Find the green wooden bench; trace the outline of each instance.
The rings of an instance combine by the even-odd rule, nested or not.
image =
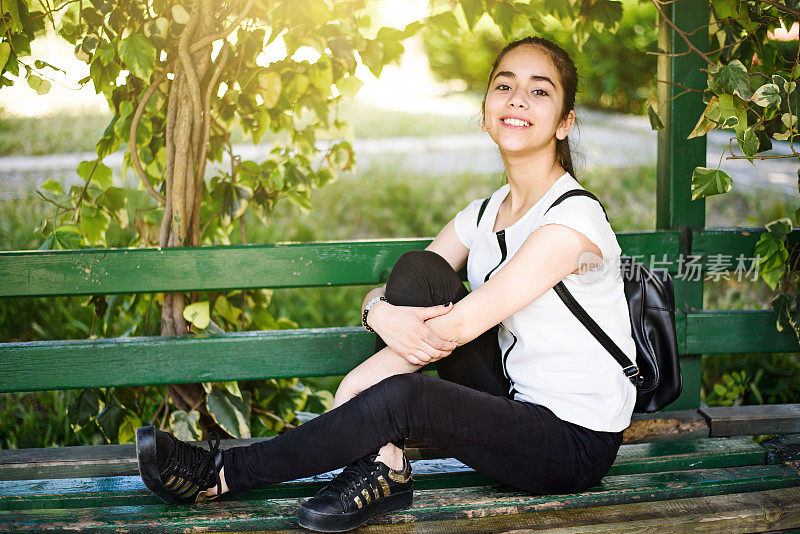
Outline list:
[[[800,351],[794,334],[777,332],[771,310],[703,310],[703,281],[675,278],[676,317],[684,390],[680,398],[660,414],[636,415],[612,469],[600,484],[578,495],[538,496],[514,491],[419,443],[409,449],[417,479],[414,505],[409,510],[379,518],[362,528],[363,532],[656,531],[783,531],[800,528],[800,474],[797,469],[800,422],[800,405],[710,408],[700,404],[700,366],[702,354],[776,353]],[[0,451],[0,531],[88,530],[117,532],[256,531],[291,531],[298,528],[294,517],[299,502],[314,493],[331,474],[259,489],[221,502],[189,506],[165,506],[146,490],[139,478],[132,444]],[[405,251],[426,247],[428,239],[395,240],[154,250],[92,250],[49,252],[0,252],[0,298],[263,288],[383,284],[395,260]],[[140,338],[0,343],[0,392],[345,374],[370,354],[374,337],[357,327],[333,327],[178,338]],[[690,201],[690,183],[693,166],[705,163],[705,138],[686,140],[704,106],[693,93],[679,96],[674,85],[660,84],[659,105],[666,128],[660,131],[656,231],[618,233],[624,254],[670,259],[674,278],[679,255],[699,255],[703,266],[711,254],[751,255],[762,228],[705,229],[705,201]],[[658,78],[704,88],[702,66],[668,26],[662,25],[659,48],[673,55],[659,57]],[[662,7],[680,28],[699,28],[691,37],[697,48],[707,50],[708,1],[682,0]],[[747,436],[756,434],[784,434],[763,448]],[[223,448],[254,441],[223,441]]]
[[[610,523],[635,520],[646,510],[654,524],[670,525],[679,502],[682,521],[700,513],[724,526],[735,508],[738,520],[772,529],[800,526],[800,473],[779,458],[767,463],[767,451],[744,435],[759,433],[800,433],[800,405],[715,408],[691,406],[698,393],[691,366],[686,366],[686,390],[670,411],[638,417],[629,429],[618,459],[603,483],[579,495],[535,496],[511,490],[430,448],[410,448],[418,481],[415,503],[411,510],[379,519],[375,523],[418,522],[424,529],[479,530],[545,526]],[[3,298],[269,287],[323,286],[382,283],[403,251],[423,248],[430,240],[375,241],[156,250],[101,250],[0,253],[0,294]],[[330,474],[256,490],[219,504],[167,507],[145,489],[138,476],[133,444],[0,451],[0,530],[29,531],[75,528],[139,531],[184,531],[188,525],[198,530],[280,530],[297,528],[294,516],[299,501],[314,494]],[[206,337],[101,339],[0,344],[0,391],[18,391],[344,374],[369,355],[374,337],[356,326],[335,328],[233,333]],[[680,311],[676,318],[681,355],[797,350],[795,338],[774,331],[772,311]],[[617,235],[626,254],[678,254],[680,239],[676,231],[625,232]],[[713,250],[734,239],[744,253],[761,230],[700,231],[694,242],[708,241]],[[248,443],[252,440],[224,441],[223,447]],[[487,523],[473,521],[477,516],[497,516]]]

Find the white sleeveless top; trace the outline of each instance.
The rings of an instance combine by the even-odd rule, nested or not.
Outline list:
[[[501,322],[498,335],[505,375],[510,379],[512,398],[545,406],[561,419],[598,431],[617,432],[629,426],[637,391],[617,362],[550,288],[539,298]],[[574,189],[584,189],[569,173],[565,173],[550,188],[517,222],[495,234],[493,230],[499,207],[511,189],[506,183],[491,196],[478,227],[476,222],[483,199],[477,199],[456,215],[454,223],[458,238],[469,250],[467,265],[468,280],[473,291],[501,269],[518,250],[530,233],[545,224],[558,223],[577,230],[598,246],[603,256],[602,266],[582,274],[570,274],[562,281],[578,302],[633,362],[636,352],[619,266],[621,249],[599,203],[591,198],[583,196],[570,197],[543,214],[562,193]]]

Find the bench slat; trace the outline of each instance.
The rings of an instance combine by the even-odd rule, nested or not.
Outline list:
[[[85,340],[0,343],[0,392],[81,388],[312,376],[344,375],[366,358],[374,346],[374,336],[358,327],[336,327],[332,328],[249,332],[239,332],[207,337],[191,336],[180,338],[149,337]],[[706,354],[751,352],[764,353],[798,350],[798,340],[792,333],[775,331],[774,313],[770,309],[676,313],[676,326],[681,354]]]
[[[514,491],[502,486],[454,488],[446,492],[433,489],[415,491],[415,504],[409,510],[379,519],[378,522],[407,522],[441,520],[616,504],[632,502],[646,502],[783,488],[797,486],[800,478],[795,470],[784,466],[762,465],[756,466],[678,471],[654,474],[608,476],[598,485],[583,493],[566,495],[540,496]],[[217,530],[264,530],[296,527],[296,508],[303,499],[257,499],[239,500],[204,506],[131,505],[131,500],[120,504],[85,508],[79,512],[70,509],[14,510],[0,512],[0,529],[36,531],[74,527],[111,531],[123,529],[130,531],[146,531],[157,527],[160,532],[184,532],[188,525]]]
[[[376,284],[384,283],[394,263],[405,251],[426,248],[431,238],[361,241],[263,244],[186,248],[148,249],[96,249],[53,251],[22,251],[0,252],[0,297],[24,297],[237,289]],[[625,253],[678,257],[680,236],[679,231],[620,232],[618,239]]]
[[[547,511],[429,522],[416,522],[413,526],[414,534],[472,533],[491,534],[533,532],[544,534],[572,534],[580,532],[619,534],[624,533],[635,534],[661,532],[667,533],[684,532],[717,534],[721,532],[733,533],[756,532],[774,532],[800,527],[800,487],[774,490],[641,503],[633,503],[560,511]],[[406,534],[410,530],[403,523],[364,526],[359,533]]]
[[[134,444],[116,445],[84,446],[0,451],[0,481],[23,480],[36,480],[36,487],[42,489],[41,479],[79,478],[130,475],[138,475],[138,470]],[[761,464],[765,462],[765,450],[746,436],[725,439],[716,438],[655,443],[627,444],[621,447],[609,474],[626,474],[715,467],[724,467]],[[221,448],[246,445],[271,438],[252,438],[244,440],[223,440]],[[9,494],[0,488],[0,499]]]
[[[685,341],[679,348],[682,354],[762,354],[780,352],[797,352],[800,348],[797,337],[793,331],[786,329],[782,332],[776,331],[776,316],[772,310],[704,310],[700,312],[686,312]],[[683,339],[678,331],[679,342]]]
[[[149,337],[0,344],[0,392],[199,382],[230,380],[340,375],[345,374],[366,359],[373,349],[375,336],[358,327],[339,327],[335,328],[239,332],[210,337],[189,336],[182,338]]]
[[[709,423],[711,436],[726,436],[747,434],[751,435],[762,434],[785,434],[800,433],[800,404],[778,404],[772,405],[721,407],[701,407],[698,411],[706,417]]]

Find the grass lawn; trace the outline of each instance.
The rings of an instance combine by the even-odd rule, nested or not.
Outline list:
[[[0,156],[11,155],[36,155],[93,151],[96,142],[102,135],[112,117],[111,113],[98,113],[93,111],[85,114],[63,113],[45,117],[23,118],[0,115]],[[476,105],[475,117],[467,115],[454,119],[436,115],[389,110],[359,103],[345,102],[339,106],[339,119],[351,121],[356,138],[372,137],[415,136],[426,137],[447,134],[464,134],[478,131],[480,125]],[[235,143],[250,142],[241,131],[234,129],[231,140]],[[262,142],[271,142],[276,136],[268,132]]]

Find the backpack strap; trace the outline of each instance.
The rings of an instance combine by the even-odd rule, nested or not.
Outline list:
[[[635,362],[631,361],[619,347],[591,317],[568,290],[562,280],[553,287],[554,291],[575,316],[614,358],[623,369],[624,373],[638,389],[643,386],[643,379]],[[587,196],[597,201],[601,206],[608,222],[608,217],[602,204],[592,193],[583,189],[575,189],[566,192],[559,197],[545,212],[562,201],[572,196]]]
[[[476,226],[479,226],[480,221],[486,209],[491,198],[491,196],[486,198],[485,198],[482,203],[479,210],[476,223]]]
[[[546,213],[551,208],[557,205],[567,198],[574,196],[587,196],[593,199],[598,202],[601,206],[608,222],[609,220],[608,216],[602,204],[596,196],[590,192],[584,189],[574,189],[566,192],[561,195],[545,212]]]

